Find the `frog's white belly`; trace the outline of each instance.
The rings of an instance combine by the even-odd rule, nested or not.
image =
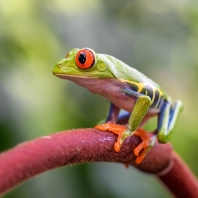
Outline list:
[[[98,79],[86,77],[80,77],[66,76],[65,78],[74,82],[81,86],[85,87],[91,91],[89,92],[95,93],[93,94],[98,94],[106,98],[121,109],[123,109],[129,112],[131,112],[134,107],[136,100],[136,98],[134,97],[127,96],[122,90],[127,87],[129,88],[129,86],[125,83],[122,82],[116,79],[103,79],[105,78]],[[152,116],[157,114],[158,112],[159,114],[159,109],[150,109],[148,113],[148,116]]]

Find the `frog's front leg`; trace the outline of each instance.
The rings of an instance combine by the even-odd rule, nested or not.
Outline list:
[[[145,116],[148,111],[151,104],[151,100],[149,96],[146,96],[134,91],[127,88],[128,89],[123,89],[122,92],[126,95],[130,97],[133,97],[136,101],[131,114],[129,118],[128,125],[127,127],[122,125],[115,124],[109,123],[98,125],[94,128],[96,128],[103,131],[109,131],[118,134],[118,138],[116,143],[114,145],[114,149],[118,152],[120,149],[125,139],[126,138],[134,134],[141,137],[142,141],[140,145],[134,150],[135,155],[137,156],[136,163],[140,163],[145,156],[151,144],[153,145],[154,143],[153,135],[149,134],[143,130],[139,129],[138,129]],[[115,106],[114,108],[110,107],[110,112],[108,117],[111,118],[113,117],[112,114],[111,108],[116,110]],[[114,120],[112,119],[107,119],[107,121],[110,120]],[[125,117],[128,117],[127,113]],[[119,116],[118,119],[119,121]],[[144,149],[143,151],[141,150]]]
[[[146,114],[148,111],[151,104],[151,100],[149,96],[143,95],[139,93],[129,89],[123,89],[123,91],[127,96],[136,98],[136,101],[133,109],[131,114],[129,118],[128,126],[127,127],[118,138],[117,142],[114,145],[115,150],[118,151],[119,151],[125,139],[126,138],[134,134],[135,131],[137,130]]]

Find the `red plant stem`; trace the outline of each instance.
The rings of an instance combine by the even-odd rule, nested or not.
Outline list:
[[[132,151],[141,141],[139,137],[133,136],[126,139],[119,153],[115,152],[113,146],[117,138],[115,134],[108,132],[104,132],[94,129],[77,129],[68,131],[56,133],[49,136],[45,136],[34,140],[23,143],[11,149],[0,154],[0,195],[4,194],[9,190],[24,181],[42,172],[55,168],[67,165],[80,163],[97,161],[118,162],[134,166],[140,170],[149,173],[159,174],[158,173],[168,169],[174,160],[175,164],[180,163],[180,159],[173,156],[170,144],[162,144],[156,143],[155,145],[147,155],[141,164],[137,165],[135,162],[136,157]],[[173,192],[175,189],[170,188],[172,183],[179,182],[179,188],[183,188],[187,185],[186,180],[193,188],[187,188],[182,197],[190,197],[192,191],[197,192],[197,181],[192,179],[192,173],[185,174],[181,171],[179,174],[184,174],[186,179],[183,179],[183,183],[174,179],[170,180],[166,179],[171,184],[167,184],[164,179],[164,175],[159,177],[167,186]],[[172,169],[168,173],[170,178],[177,170]],[[185,166],[182,163],[181,166]],[[172,170],[174,173],[170,173]]]
[[[198,196],[198,184],[197,179],[192,173],[188,167],[180,157],[174,152],[172,152],[173,160],[173,167],[170,169],[171,170],[164,175],[158,177],[167,187],[176,197],[181,197],[197,198]]]

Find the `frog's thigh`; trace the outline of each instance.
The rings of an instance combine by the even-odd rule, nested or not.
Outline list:
[[[158,116],[158,125],[157,129],[158,133],[158,139],[160,143],[164,143],[168,142],[171,138],[172,135],[175,128],[176,123],[178,119],[180,113],[182,109],[182,102],[180,101],[176,101],[173,107],[172,107],[170,102],[165,101],[162,107]]]

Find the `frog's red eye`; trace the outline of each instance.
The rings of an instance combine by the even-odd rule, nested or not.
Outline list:
[[[94,55],[92,51],[88,49],[82,49],[81,51],[80,49],[76,56],[76,65],[81,69],[87,69],[91,68],[94,64],[95,63],[95,59]]]

